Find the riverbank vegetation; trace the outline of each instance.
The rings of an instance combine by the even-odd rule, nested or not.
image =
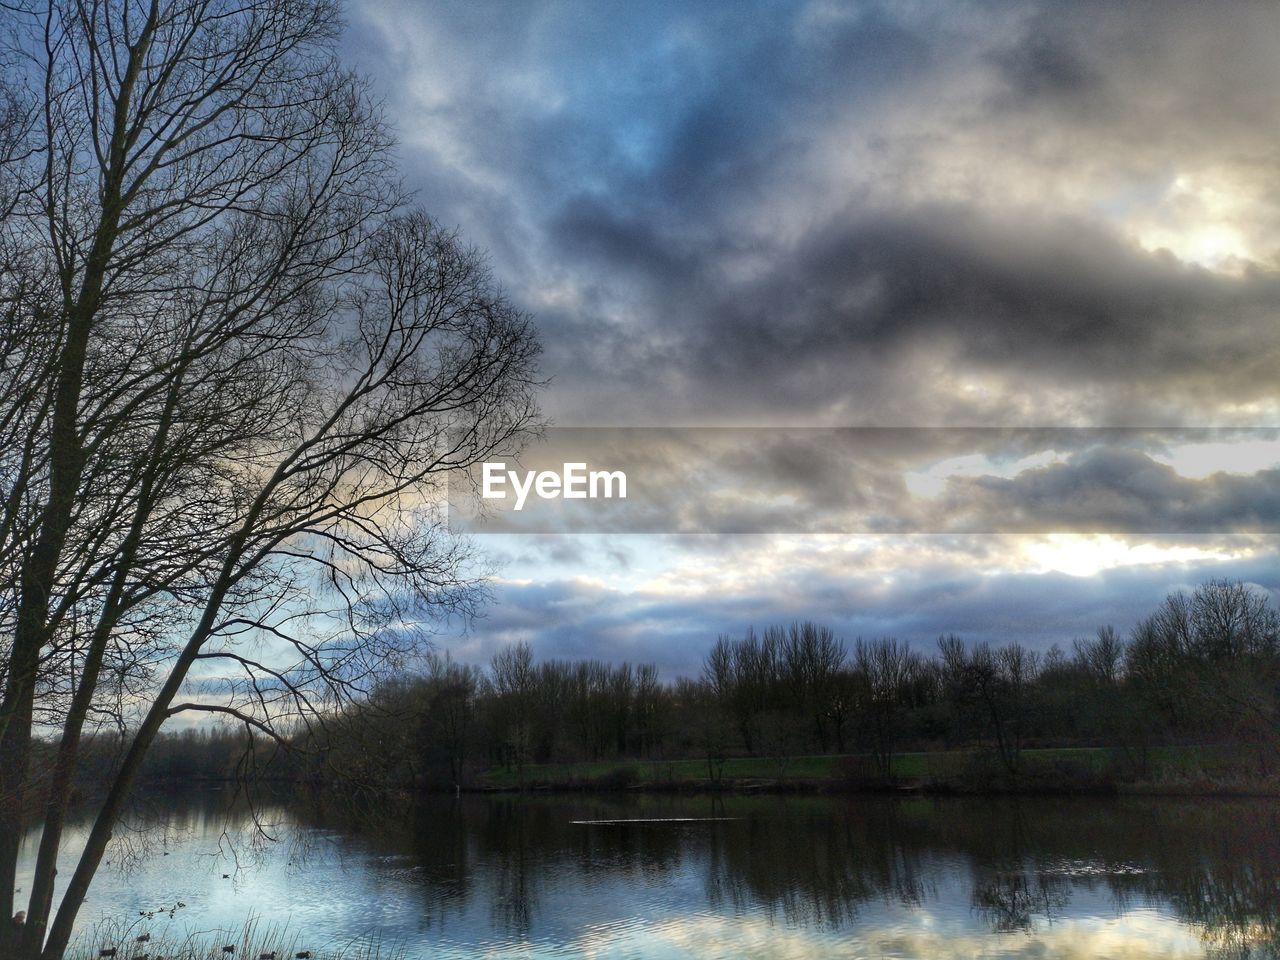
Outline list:
[[[364,706],[338,723],[322,749],[327,761],[362,782],[411,789],[436,788],[818,786],[829,788],[904,787],[968,791],[1036,789],[1102,791],[1124,788],[1242,792],[1272,789],[1277,783],[1276,748],[1280,743],[1280,627],[1268,596],[1239,582],[1213,581],[1172,595],[1126,635],[1104,625],[1092,636],[1041,653],[1019,643],[997,646],[946,635],[925,651],[893,638],[844,642],[826,627],[806,621],[717,639],[704,656],[701,676],[662,682],[654,665],[536,659],[527,644],[505,648],[484,671],[437,656],[422,674],[382,685]]]
[[[169,929],[153,933],[155,913],[149,911],[129,920],[106,920],[89,927],[70,944],[66,956],[71,960],[111,960],[118,958],[172,957],[184,960],[227,960],[235,957],[280,960],[396,960],[404,953],[377,942],[369,943],[352,942],[312,944],[300,932],[290,930],[287,925],[264,924],[256,917],[249,917],[238,929],[189,931]],[[171,917],[186,905],[178,902],[169,910],[158,911]]]
[[[663,681],[652,664],[538,660],[526,643],[506,648],[484,669],[433,654],[422,672],[383,683],[360,705],[279,745],[231,730],[191,731],[159,740],[148,760],[145,778],[157,783],[244,778],[339,782],[374,796],[430,790],[619,789],[771,789],[1223,793],[1274,793],[1280,783],[1275,758],[1280,739],[1280,628],[1268,595],[1240,583],[1213,581],[1169,598],[1125,635],[1110,627],[1042,653],[1020,644],[997,646],[945,636],[923,651],[893,638],[844,642],[820,624],[801,622],[717,639],[705,654],[700,676]],[[111,766],[110,742],[103,739],[91,751],[98,766]]]

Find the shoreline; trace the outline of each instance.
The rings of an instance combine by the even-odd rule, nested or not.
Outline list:
[[[442,776],[423,776],[414,783],[367,785],[364,790],[409,799],[416,795],[625,794],[639,793],[748,795],[781,794],[844,796],[967,797],[990,796],[1248,798],[1280,797],[1280,774],[1260,773],[1237,754],[1212,746],[1175,746],[1152,750],[1144,773],[1127,766],[1116,749],[1104,747],[1024,748],[1013,773],[991,749],[895,753],[887,780],[869,756],[856,754],[803,756],[788,758],[732,757],[714,765],[714,777],[706,759],[586,761],[566,761],[468,772],[460,785]],[[145,790],[216,789],[237,784],[237,779],[199,776],[179,779],[153,778],[139,784]],[[271,778],[270,790],[295,791],[338,786],[308,778]],[[93,795],[92,789],[80,793],[81,800]]]
[[[716,776],[708,775],[707,761],[631,761],[532,765],[519,769],[491,769],[462,784],[461,792],[498,793],[599,793],[616,792],[793,793],[842,795],[963,796],[1008,796],[1015,795],[1082,796],[1280,797],[1280,775],[1253,771],[1241,758],[1215,747],[1172,747],[1153,752],[1143,771],[1126,767],[1114,749],[1103,747],[1029,748],[1020,753],[1018,770],[1010,771],[991,750],[931,751],[895,754],[888,778],[864,755],[839,755],[792,758],[783,762],[759,758],[732,758],[722,762]],[[421,784],[429,792],[435,784]]]
[[[586,782],[533,783],[525,786],[471,785],[456,792],[470,796],[499,795],[505,796],[594,794],[602,795],[651,794],[796,795],[844,797],[1019,797],[1157,797],[1217,799],[1280,798],[1280,785],[1269,783],[1227,785],[1168,782],[1145,782],[1090,785],[1015,783],[999,787],[972,788],[950,784],[901,783],[876,785],[848,785],[823,781],[795,780],[714,782],[691,780],[673,784],[662,782],[640,782],[627,788]],[[453,792],[441,789],[427,789],[422,794],[437,795]]]

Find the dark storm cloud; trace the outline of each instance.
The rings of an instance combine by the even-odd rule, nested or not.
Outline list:
[[[1027,99],[1047,98],[1059,101],[1069,98],[1096,94],[1102,78],[1102,72],[1074,49],[1068,38],[1030,31],[1018,46],[998,51],[991,59],[1001,70],[1008,83],[1012,97]]]
[[[534,312],[545,344],[546,406],[560,424],[937,425],[1275,424],[1280,343],[1280,194],[1276,192],[1280,9],[1273,4],[982,2],[904,4],[831,0],[611,3],[590,0],[372,0],[352,9],[351,51],[389,97],[407,179],[430,211],[490,252],[495,273],[516,302]],[[625,546],[625,556],[525,537],[511,564],[537,575],[498,585],[498,603],[468,642],[475,653],[515,639],[533,639],[540,655],[632,656],[687,671],[715,633],[802,615],[830,621],[847,637],[894,633],[919,644],[948,629],[988,639],[1064,640],[1109,619],[1126,626],[1171,590],[1213,575],[1245,576],[1275,588],[1276,546],[1266,539],[1241,558],[1111,569],[1086,578],[1031,574],[1005,539],[972,537],[939,560],[921,543],[878,559],[808,560],[776,542],[760,542],[761,558],[726,536]],[[935,511],[963,530],[1026,516],[1072,524],[1092,509],[1122,529],[1230,529],[1275,514],[1275,474],[1179,478],[1157,461],[1158,447],[1058,446],[1064,459],[1011,476],[953,476],[936,502],[905,511],[915,530]],[[727,464],[759,499],[797,497],[817,515],[902,516],[902,459],[854,484],[844,454],[816,456],[798,441],[739,453]],[[664,550],[673,568],[695,557],[718,574],[761,565],[742,593],[715,579],[679,599],[587,581],[642,562],[645,551]],[[683,504],[693,524],[727,520],[734,529],[778,528],[796,512],[777,505],[775,516],[734,500]],[[677,477],[694,462],[677,448],[645,452],[653,476]]]
[[[898,5],[832,3],[665,5],[431,3],[371,6],[366,16],[383,30],[360,34],[394,94],[412,176],[428,205],[492,249],[499,277],[538,314],[555,383],[547,402],[563,422],[941,422],[1214,420],[1223,408],[1272,398],[1271,372],[1280,356],[1274,274],[1219,275],[1139,248],[1128,228],[1133,208],[1156,200],[1182,170],[1214,169],[1260,199],[1249,231],[1260,258],[1280,249],[1280,219],[1254,175],[1272,159],[1277,69],[1265,36],[1280,26],[1280,12],[1252,5],[1134,4],[1081,8],[1023,3],[949,7],[945,16]],[[964,378],[985,382],[986,398],[961,392]]]
[[[1244,530],[1276,531],[1280,521],[1280,469],[1263,470],[1251,475],[1216,473],[1204,479],[1189,479],[1136,449],[1102,448],[1075,455],[1066,462],[1026,471],[1013,478],[983,477],[949,480],[942,513],[949,517],[952,529],[1045,531],[1058,530],[1125,532],[1222,533]]]
[[[1280,284],[1272,274],[1226,279],[1166,257],[1135,251],[1109,231],[1078,221],[1039,223],[1030,217],[999,222],[958,208],[929,209],[841,222],[811,236],[744,288],[720,288],[689,312],[702,320],[686,340],[683,358],[689,378],[705,377],[716,385],[715,396],[751,407],[780,402],[791,409],[842,398],[851,409],[877,366],[916,354],[943,353],[958,368],[1023,377],[1032,374],[1081,390],[1127,389],[1138,381],[1151,397],[1178,395],[1192,380],[1212,389],[1211,399],[1244,401],[1270,390],[1280,342],[1273,334]],[[898,383],[871,383],[890,394],[928,391],[927,372],[908,363],[895,368]],[[762,384],[781,386],[759,396]]]

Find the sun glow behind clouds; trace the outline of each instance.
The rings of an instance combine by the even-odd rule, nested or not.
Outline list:
[[[1280,435],[1269,439],[1210,442],[1173,446],[1165,453],[1153,454],[1153,459],[1169,465],[1180,475],[1192,479],[1203,479],[1220,472],[1247,475],[1260,471],[1280,468]]]
[[[1247,263],[1259,260],[1247,229],[1254,198],[1225,179],[1207,174],[1193,175],[1183,174],[1174,178],[1157,204],[1133,219],[1131,229],[1139,244],[1148,251],[1167,250],[1180,260],[1225,274],[1240,274]]]
[[[1059,534],[1039,535],[910,535],[889,537],[870,535],[757,535],[718,539],[714,549],[696,537],[631,538],[626,567],[608,567],[602,552],[590,551],[592,559],[559,564],[541,559],[520,570],[526,577],[506,576],[502,583],[527,587],[550,575],[596,596],[628,597],[646,602],[693,601],[710,598],[747,600],[769,595],[784,580],[795,589],[843,574],[853,580],[880,579],[887,589],[901,573],[928,569],[943,577],[1062,574],[1083,579],[1117,569],[1176,564],[1214,564],[1247,559],[1257,552],[1248,544],[1216,544],[1208,540],[1127,538],[1121,534]],[[581,536],[579,542],[606,542],[605,537]],[[584,576],[581,564],[589,564],[598,573]]]
[[[1050,534],[1041,539],[1025,542],[1022,551],[1034,572],[1047,573],[1055,572],[1077,577],[1088,577],[1117,567],[1236,559],[1244,554],[1224,547],[1215,549],[1185,544],[1161,544],[1153,542],[1131,542],[1113,535]]]

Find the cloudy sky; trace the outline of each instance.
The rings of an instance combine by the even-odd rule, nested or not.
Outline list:
[[[538,655],[652,659],[669,675],[692,671],[714,635],[806,616],[832,624],[844,637],[894,635],[926,648],[944,631],[975,639],[1065,644],[1106,621],[1125,629],[1170,591],[1221,575],[1279,588],[1280,449],[1274,429],[1172,436],[1155,428],[1280,428],[1280,137],[1280,7],[1257,3],[841,2],[606,3],[601,0],[362,0],[349,9],[348,57],[372,78],[401,134],[401,167],[427,209],[489,251],[494,272],[512,299],[535,315],[546,349],[544,407],[556,426],[773,427],[738,481],[772,491],[785,475],[809,510],[847,510],[853,481],[830,456],[809,471],[781,427],[1045,427],[1040,450],[946,451],[903,465],[937,517],[956,511],[1032,519],[1013,526],[916,524],[908,532],[868,533],[866,523],[741,526],[757,532],[536,534],[478,537],[501,566],[488,615],[448,648],[477,661],[513,639],[530,639]],[[1139,427],[1143,441],[1101,445],[1081,428]]]

